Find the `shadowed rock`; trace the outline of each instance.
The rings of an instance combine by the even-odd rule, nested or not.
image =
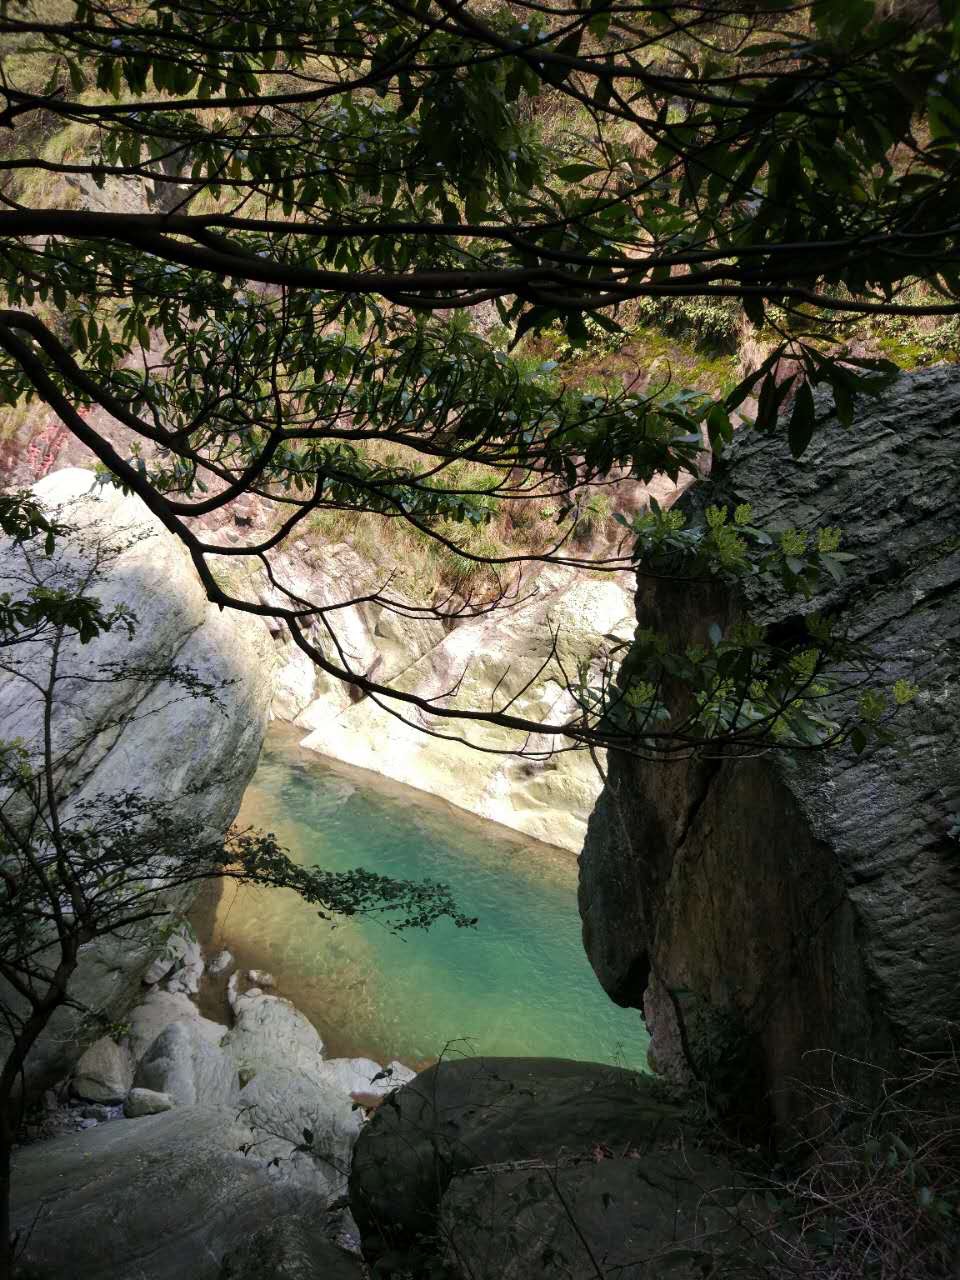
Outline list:
[[[646,1010],[654,1065],[677,1078],[696,1076],[714,1095],[755,1114],[761,1097],[782,1126],[791,1126],[811,1105],[798,1084],[830,1084],[834,1055],[892,1064],[903,1049],[932,1052],[948,1048],[949,1025],[960,1020],[960,876],[949,816],[960,808],[960,535],[960,374],[950,367],[901,377],[881,400],[861,399],[854,428],[846,431],[826,415],[803,459],[793,461],[783,438],[742,434],[713,478],[689,491],[678,505],[691,512],[710,503],[751,505],[758,525],[839,526],[854,560],[847,576],[801,608],[831,612],[882,655],[883,679],[911,678],[922,692],[896,721],[897,744],[855,754],[852,749],[721,762],[642,763],[614,752],[581,859],[580,903],[586,951],[603,986],[617,1003]],[[687,644],[703,640],[711,621],[725,627],[746,612],[763,624],[788,625],[798,607],[761,583],[736,596],[724,588],[645,580],[637,595],[638,620]],[[841,1081],[865,1092],[876,1077],[840,1065]]]

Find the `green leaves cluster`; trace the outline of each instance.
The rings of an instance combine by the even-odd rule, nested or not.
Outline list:
[[[679,4],[457,5],[438,0],[355,5],[341,0],[242,0],[238,4],[77,0],[72,21],[47,21],[27,6],[0,26],[48,69],[42,93],[9,58],[0,104],[10,143],[0,156],[12,201],[0,214],[0,403],[46,400],[126,488],[146,498],[204,561],[191,524],[246,491],[272,507],[278,545],[315,511],[369,512],[444,538],[459,525],[468,533],[533,494],[559,510],[558,555],[587,485],[695,473],[704,446],[723,451],[751,394],[756,430],[785,429],[796,458],[815,438],[819,386],[830,390],[840,421],[852,422],[856,394],[883,387],[894,367],[839,350],[837,324],[852,315],[958,311],[960,61],[954,0],[931,22],[871,2],[743,5],[722,22],[713,7]],[[616,344],[626,303],[741,309],[774,345],[762,364],[721,400],[670,385],[589,395],[571,388],[524,340],[551,325],[580,345],[599,329]],[[845,556],[838,546],[728,518],[697,530],[666,527],[655,515],[630,533],[658,572],[770,575],[808,599],[822,575],[842,579]],[[63,196],[66,181],[117,193],[116,212],[93,216]],[[40,154],[36,123],[75,131],[74,149]],[[134,446],[119,458],[93,412],[102,409],[132,434]],[[483,338],[474,308],[494,307],[505,341]],[[705,692],[704,713],[726,724],[730,715]],[[35,199],[40,178],[55,194],[44,208]]]

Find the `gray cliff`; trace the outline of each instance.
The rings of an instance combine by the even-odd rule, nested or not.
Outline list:
[[[646,1011],[654,1066],[675,1077],[698,1078],[716,1094],[750,1109],[764,1096],[778,1122],[789,1125],[810,1103],[796,1085],[828,1083],[836,1054],[892,1066],[904,1051],[935,1052],[948,1047],[949,1025],[960,1019],[960,849],[950,827],[960,804],[960,652],[960,374],[949,367],[900,377],[880,400],[861,399],[854,427],[844,431],[821,402],[822,423],[802,460],[793,461],[782,438],[743,433],[713,477],[685,495],[680,505],[691,512],[709,502],[752,504],[758,525],[841,526],[846,550],[855,553],[848,578],[803,607],[833,612],[882,654],[885,677],[910,677],[922,690],[896,721],[897,743],[856,754],[851,749],[723,762],[647,764],[612,754],[607,784],[591,820],[581,863],[580,901],[585,948],[601,983],[617,1003]],[[745,599],[716,584],[699,588],[646,580],[637,592],[638,619],[679,639],[702,640],[711,621],[725,625],[746,610],[759,622],[790,626],[790,607],[775,593],[753,588]],[[871,1076],[850,1065],[839,1073],[864,1089]]]

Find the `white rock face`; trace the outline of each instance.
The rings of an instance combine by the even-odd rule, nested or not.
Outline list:
[[[353,665],[379,679],[391,678],[404,691],[451,706],[482,708],[517,697],[510,711],[519,716],[562,724],[574,714],[577,706],[567,690],[564,675],[576,679],[577,663],[597,653],[607,639],[627,639],[635,628],[634,600],[622,582],[611,576],[548,568],[525,589],[533,595],[523,603],[459,625],[448,632],[438,625],[412,621],[367,605],[335,614]],[[406,724],[368,698],[353,703],[345,686],[317,677],[312,702],[293,701],[286,695],[294,676],[284,667],[274,713],[310,731],[302,745],[441,797],[462,808],[536,838],[577,852],[583,845],[587,819],[603,783],[587,752],[550,753],[552,742],[545,734],[530,742],[516,732],[487,725],[439,724],[441,731],[464,734],[483,747],[509,753],[526,745],[542,758],[480,753],[458,742],[429,737],[416,727],[427,722],[417,709],[392,702],[412,723]],[[299,671],[305,656],[287,645],[280,650]],[[349,574],[336,585],[341,600],[357,586]],[[313,578],[306,591],[316,599],[320,592]],[[548,661],[555,636],[558,660]]]
[[[331,1200],[345,1192],[353,1146],[363,1125],[360,1111],[354,1109],[349,1094],[329,1083],[316,1073],[273,1066],[258,1072],[240,1092],[239,1114],[253,1132],[253,1151],[257,1159],[266,1162],[277,1158],[277,1176],[285,1181],[314,1191]]]
[[[114,1104],[124,1100],[133,1082],[134,1063],[128,1050],[108,1037],[102,1037],[91,1045],[84,1053],[77,1064],[72,1084],[73,1090],[77,1097],[90,1102]]]
[[[359,1095],[366,1097],[382,1097],[414,1078],[416,1073],[399,1062],[393,1062],[385,1069],[373,1060],[362,1058],[327,1059],[314,1070],[315,1077],[329,1084],[348,1096]]]
[[[206,963],[206,970],[209,975],[218,975],[225,972],[233,966],[234,962],[234,958],[228,950],[223,950],[214,954]]]
[[[276,981],[273,975],[266,971],[253,969],[248,971],[247,975],[251,983],[259,987],[272,987],[276,986]]]
[[[232,1058],[221,1048],[213,1045],[206,1039],[195,1021],[173,1022],[164,1030],[148,1050],[138,1067],[135,1079],[137,1088],[168,1094],[178,1105],[231,1106],[236,1100],[239,1088],[237,1071]]]
[[[172,1109],[176,1104],[175,1099],[168,1093],[159,1092],[144,1088],[133,1088],[128,1095],[124,1104],[124,1116],[129,1119],[158,1114]]]
[[[234,1006],[235,1024],[223,1042],[224,1049],[232,1058],[238,1070],[246,1076],[273,1069],[282,1069],[309,1075],[322,1061],[323,1043],[315,1027],[289,1001],[274,995],[249,992],[237,998]]]
[[[265,629],[208,604],[185,550],[137,500],[108,485],[94,490],[92,473],[75,467],[52,473],[33,488],[46,507],[90,537],[98,530],[129,542],[94,591],[106,609],[123,602],[138,616],[133,640],[120,628],[85,645],[66,645],[60,659],[64,669],[80,674],[117,661],[149,668],[176,661],[210,682],[234,681],[221,693],[222,711],[205,699],[172,697],[169,687],[129,681],[66,682],[54,725],[56,749],[136,710],[136,720],[97,731],[68,771],[66,787],[71,799],[134,790],[174,800],[196,825],[199,838],[221,835],[233,820],[260,751],[272,689],[272,658]],[[83,1003],[111,1019],[123,1013],[157,950],[153,929],[138,928],[122,939],[103,940],[86,949],[72,990]],[[80,1032],[76,1014],[62,1010],[31,1057],[31,1074],[36,1081],[64,1074],[77,1055]],[[37,742],[40,723],[39,703],[20,679],[0,675],[0,738]],[[24,563],[23,553],[5,540],[0,543],[0,590],[23,591],[16,578]],[[193,783],[206,786],[201,795],[187,794]],[[70,551],[72,564],[85,553]]]
[[[199,1034],[211,1045],[218,1047],[226,1034],[226,1028],[221,1024],[203,1017],[188,996],[182,993],[172,993],[157,991],[148,994],[128,1015],[129,1032],[127,1036],[131,1054],[135,1062],[139,1062],[159,1036],[172,1024],[184,1022],[195,1026]]]

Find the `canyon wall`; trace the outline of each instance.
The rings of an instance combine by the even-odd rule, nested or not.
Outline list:
[[[608,782],[593,814],[581,862],[580,903],[586,952],[610,997],[648,1019],[653,1064],[670,1076],[696,1079],[725,1104],[757,1111],[760,1097],[782,1126],[790,1127],[812,1104],[806,1088],[840,1080],[861,1091],[876,1083],[877,1074],[848,1060],[895,1065],[906,1051],[932,1054],[947,1048],[960,1011],[960,849],[953,826],[960,806],[960,454],[960,372],[947,366],[901,377],[880,400],[860,400],[855,426],[845,431],[820,401],[821,424],[807,453],[794,462],[781,438],[743,433],[713,476],[680,499],[689,514],[709,503],[752,503],[755,523],[785,527],[841,526],[846,550],[855,554],[848,577],[801,607],[834,613],[882,655],[884,680],[906,677],[920,685],[919,697],[898,715],[894,745],[745,759],[646,764],[619,753],[610,757]],[[736,595],[716,583],[702,587],[646,579],[636,595],[639,622],[689,642],[703,640],[712,621],[724,626],[745,612],[764,624],[789,622],[798,607],[759,583]]]
[[[34,487],[36,497],[79,533],[59,543],[65,574],[88,561],[93,542],[104,539],[123,546],[90,590],[107,610],[122,602],[137,616],[133,638],[120,626],[84,645],[68,639],[59,656],[66,678],[61,684],[53,724],[54,752],[63,758],[61,788],[68,810],[78,800],[133,791],[174,801],[179,814],[195,826],[198,839],[219,837],[231,824],[258,759],[272,694],[271,655],[265,630],[208,603],[185,551],[138,500],[109,485],[96,487],[91,471],[70,468],[53,473]],[[157,948],[156,925],[131,927],[122,937],[106,938],[85,947],[71,993],[90,1013],[62,1008],[31,1056],[30,1067],[37,1081],[62,1075],[76,1057],[81,1043],[100,1034],[102,1023],[125,1013]],[[6,664],[0,671],[0,740],[37,744],[42,724],[39,697],[9,666],[22,646],[4,650]],[[173,662],[220,688],[219,705],[205,698],[187,696],[149,673]],[[0,590],[23,595],[24,552],[5,541],[0,550]],[[112,677],[110,669],[117,662],[144,673],[136,680]],[[51,587],[60,580],[56,560],[39,566]],[[42,672],[43,656],[34,647],[19,659]]]
[[[324,674],[278,630],[275,715],[305,730],[303,746],[443,798],[461,808],[572,852],[582,849],[587,820],[602,785],[597,769],[587,752],[553,751],[545,734],[534,739],[494,726],[430,719],[413,706],[356,695],[348,686]],[[565,681],[576,678],[577,664],[597,653],[606,642],[633,636],[633,605],[622,576],[536,566],[512,599],[492,613],[446,626],[435,618],[406,616],[369,602],[333,614],[339,645],[355,670],[445,706],[488,709],[513,699],[511,714],[562,724],[577,713]],[[377,570],[344,543],[306,548],[283,560],[280,574],[286,584],[305,597],[327,606],[366,594]],[[464,736],[484,749],[479,752],[464,744]],[[313,637],[322,645],[325,636],[318,630]]]

